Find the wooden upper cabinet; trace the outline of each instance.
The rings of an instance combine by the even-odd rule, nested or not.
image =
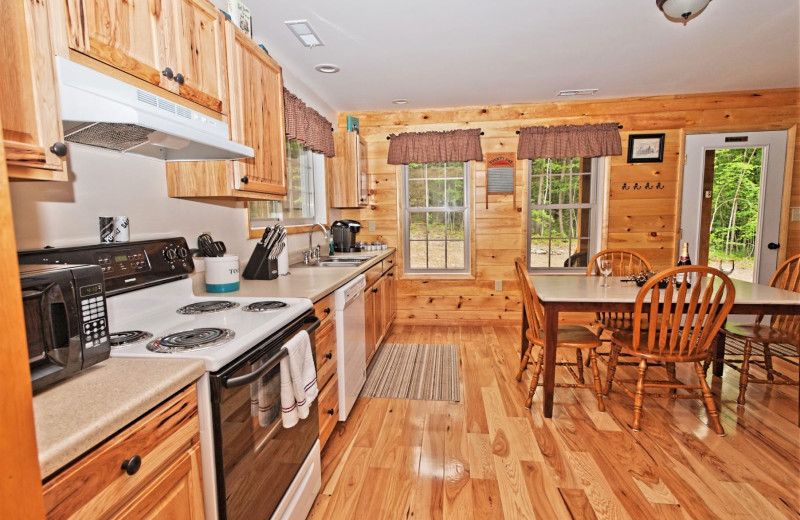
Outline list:
[[[226,22],[223,27],[227,57],[228,78],[227,87],[231,139],[254,148],[254,158],[220,162],[175,162],[167,164],[167,189],[169,197],[188,198],[206,198],[245,200],[276,200],[286,195],[287,189],[285,166],[285,134],[282,75],[281,68],[270,56],[232,23]]]
[[[234,179],[237,189],[285,196],[287,192],[285,165],[286,158],[282,68],[246,35],[231,23],[225,23],[226,41],[230,71],[229,81],[230,122],[232,139],[255,149],[253,158],[234,161]]]
[[[69,45],[72,49],[152,84],[220,113],[226,113],[225,98],[225,81],[224,44],[221,33],[222,15],[206,0],[67,0]]]
[[[47,3],[34,0],[0,1],[0,16],[3,21],[3,29],[0,38],[0,96],[0,115],[2,120],[3,138],[9,177],[17,178],[51,180],[67,180],[64,142],[60,115]]]
[[[168,27],[163,8],[172,3],[155,0],[134,1],[112,0],[67,0],[68,12],[69,44],[71,48],[155,85],[162,85],[162,72],[167,66],[167,42],[165,37]]]
[[[338,131],[334,133],[335,156],[331,161],[332,168],[329,174],[330,192],[330,206],[336,208],[353,208],[368,205],[367,148],[364,139],[357,132]]]
[[[180,73],[183,82],[172,80],[172,86],[177,88],[176,93],[184,97],[218,112],[227,112],[223,108],[226,91],[226,69],[224,43],[222,35],[222,17],[214,6],[205,0],[174,0],[171,30],[175,37],[168,51],[169,63],[173,64],[176,77]]]

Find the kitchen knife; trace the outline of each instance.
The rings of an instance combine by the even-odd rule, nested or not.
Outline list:
[[[262,245],[265,245],[265,242],[268,236],[271,231],[271,227],[270,226],[266,226],[259,243]]]

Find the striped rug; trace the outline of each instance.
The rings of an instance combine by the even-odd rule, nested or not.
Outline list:
[[[392,398],[422,400],[449,401],[460,401],[460,395],[458,350],[456,345],[430,344],[410,344],[388,343],[381,347],[369,366],[366,381],[361,393],[362,397]]]
[[[798,357],[798,351],[793,345],[787,344],[779,344],[770,344],[770,352],[774,355],[788,357]],[[725,348],[726,355],[735,355],[742,356],[744,352],[744,341],[731,337],[727,337]],[[751,355],[756,356],[763,356],[763,348],[761,344],[753,342],[751,349]]]

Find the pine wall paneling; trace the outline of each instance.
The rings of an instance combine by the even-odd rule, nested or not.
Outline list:
[[[399,182],[400,168],[386,163],[389,143],[385,137],[391,133],[481,127],[483,154],[517,151],[517,130],[523,126],[621,122],[623,154],[610,160],[607,231],[602,241],[608,247],[627,247],[645,254],[658,270],[674,265],[680,234],[680,201],[685,133],[791,129],[800,122],[800,89],[771,90],[475,107],[370,112],[339,114],[339,127],[345,126],[347,114],[359,117],[361,135],[368,141],[370,205],[363,209],[343,210],[341,217],[362,221],[361,240],[381,240],[400,248]],[[398,255],[401,276],[398,285],[398,323],[441,323],[445,321],[476,325],[518,321],[522,318],[520,298],[513,270],[513,258],[524,253],[525,220],[521,208],[512,208],[512,195],[491,195],[487,209],[485,203],[486,168],[484,162],[476,162],[472,171],[472,207],[475,219],[475,280],[450,280],[439,277],[425,280],[403,279],[402,258]],[[663,163],[626,163],[628,134],[662,132],[666,134]],[[790,206],[800,206],[800,152],[795,141]],[[789,222],[785,255],[800,254],[800,222]],[[517,202],[524,201],[526,161],[518,161],[516,169]],[[662,189],[622,190],[622,183],[643,185],[661,183]],[[503,291],[495,291],[495,280],[503,280]],[[375,232],[368,231],[367,221],[375,221]]]

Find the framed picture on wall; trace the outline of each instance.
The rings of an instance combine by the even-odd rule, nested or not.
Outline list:
[[[627,162],[632,163],[663,162],[663,150],[665,134],[629,134]]]

